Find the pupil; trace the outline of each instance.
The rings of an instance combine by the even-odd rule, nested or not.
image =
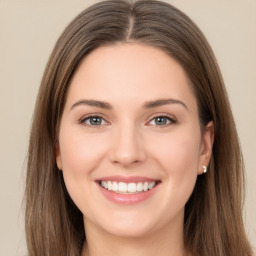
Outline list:
[[[101,118],[97,117],[92,117],[90,121],[91,124],[94,125],[100,125],[101,123]]]
[[[156,121],[156,123],[162,125],[166,124],[166,118],[164,117],[158,117]]]

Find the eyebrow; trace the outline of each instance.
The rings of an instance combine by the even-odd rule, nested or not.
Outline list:
[[[178,104],[182,106],[187,110],[188,110],[188,108],[185,103],[179,100],[175,99],[160,99],[156,100],[148,101],[143,105],[143,108],[149,109],[159,107],[164,105],[173,104]],[[80,100],[72,105],[70,109],[71,110],[76,107],[82,105],[86,105],[99,108],[111,110],[113,108],[109,103],[101,101],[95,100],[90,100],[82,99],[84,100]]]
[[[87,100],[83,99],[85,100],[80,100],[72,105],[70,109],[71,110],[76,107],[82,105],[86,105],[90,106],[95,107],[106,109],[112,109],[112,107],[109,103],[101,101],[95,100]]]
[[[171,98],[169,99],[160,99],[151,101],[147,101],[144,105],[144,108],[148,109],[157,107],[169,104],[179,104],[185,108],[187,111],[188,109],[187,105],[183,102],[179,100],[175,99],[171,99]]]

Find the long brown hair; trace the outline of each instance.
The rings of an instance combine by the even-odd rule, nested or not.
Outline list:
[[[82,244],[87,240],[84,231],[82,214],[74,204],[68,194],[64,183],[62,174],[57,168],[55,158],[55,144],[58,138],[58,130],[70,80],[82,59],[95,48],[108,44],[136,42],[160,48],[179,62],[186,72],[198,103],[199,117],[202,130],[209,121],[213,120],[215,128],[215,140],[213,148],[213,154],[207,174],[198,177],[194,191],[185,207],[184,232],[184,241],[187,251],[193,255],[204,256],[251,256],[252,254],[244,229],[241,210],[243,198],[244,174],[244,166],[236,130],[224,84],[215,58],[210,46],[199,28],[183,13],[174,7],[164,2],[151,0],[126,1],[118,0],[110,0],[95,4],[81,13],[71,22],[62,34],[54,47],[43,76],[36,104],[31,132],[28,156],[26,187],[26,234],[29,256],[53,256],[57,255],[76,256],[81,255]]]

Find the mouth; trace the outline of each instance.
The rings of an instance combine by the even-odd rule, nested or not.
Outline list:
[[[112,191],[118,194],[136,194],[146,192],[152,189],[160,183],[160,181],[152,181],[128,182],[121,182],[109,180],[100,180],[102,181],[98,181],[99,185],[103,188],[109,191]]]
[[[103,196],[107,199],[116,204],[127,205],[133,205],[149,199],[156,193],[158,186],[162,181],[160,180],[144,177],[135,176],[131,177],[127,177],[116,175],[118,176],[113,176],[103,177],[99,179],[95,180]]]

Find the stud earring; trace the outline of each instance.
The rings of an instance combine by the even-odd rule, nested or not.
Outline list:
[[[203,173],[207,173],[207,167],[206,166],[202,166],[203,170]]]

